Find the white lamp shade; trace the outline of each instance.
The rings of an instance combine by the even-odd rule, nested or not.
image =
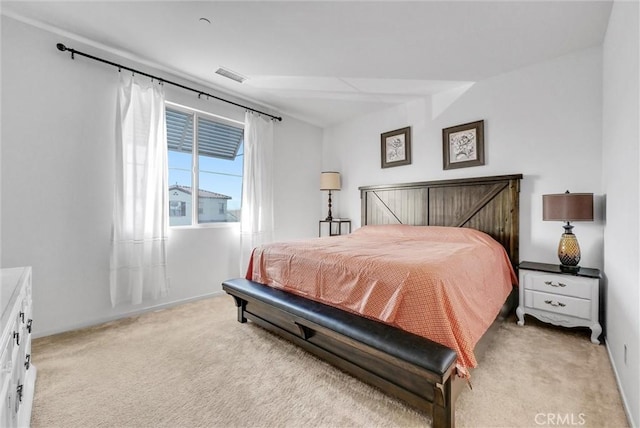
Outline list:
[[[341,188],[340,173],[338,172],[328,171],[330,172],[322,172],[320,179],[320,190],[340,190]]]

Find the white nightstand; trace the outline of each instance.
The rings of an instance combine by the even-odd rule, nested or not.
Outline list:
[[[519,305],[516,311],[518,319],[518,325],[524,325],[524,314],[530,314],[544,322],[567,327],[585,326],[591,328],[591,343],[600,344],[598,338],[602,332],[602,328],[599,322],[599,291],[600,273],[598,269],[581,268],[576,272],[563,272],[558,265],[529,262],[524,261],[519,266]]]

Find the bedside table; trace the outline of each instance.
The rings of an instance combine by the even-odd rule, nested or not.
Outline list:
[[[602,328],[599,322],[599,293],[600,273],[599,269],[581,268],[576,272],[566,272],[561,270],[559,265],[530,262],[525,261],[519,264],[519,305],[516,311],[519,326],[524,325],[524,314],[530,314],[544,322],[560,326],[571,327],[583,326],[591,328],[591,343],[600,344],[598,338],[602,332]]]
[[[329,236],[337,236],[342,235],[342,225],[345,224],[349,227],[347,233],[351,233],[351,221],[348,219],[335,219],[335,218],[331,220],[319,220],[319,237],[323,236],[322,235],[322,225],[326,223],[329,225]],[[334,233],[333,225],[337,225],[337,232]]]

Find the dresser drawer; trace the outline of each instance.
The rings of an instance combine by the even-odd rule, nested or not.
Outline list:
[[[15,413],[13,412],[14,402],[14,394],[9,390],[12,384],[12,380],[11,376],[6,376],[0,384],[0,426],[5,427],[15,426]]]
[[[4,383],[4,380],[11,377],[11,375],[13,368],[12,355],[13,357],[13,349],[12,342],[5,343],[3,348],[0,352],[0,384]],[[0,424],[0,426],[6,426],[1,424]]]
[[[527,271],[522,273],[523,281],[522,286],[527,290],[534,290],[543,292],[587,299],[591,298],[592,289],[590,284],[597,279],[574,277],[567,275],[559,275]]]
[[[524,294],[524,303],[526,307],[537,309],[564,315],[586,319],[590,319],[591,315],[591,306],[592,302],[589,300],[535,291],[525,289]]]

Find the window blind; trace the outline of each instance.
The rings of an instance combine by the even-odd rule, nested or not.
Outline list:
[[[197,116],[198,155],[231,160],[235,159],[239,148],[243,140],[244,129],[207,118]],[[169,150],[189,153],[193,153],[193,124],[194,116],[190,113],[166,108],[167,141]]]

